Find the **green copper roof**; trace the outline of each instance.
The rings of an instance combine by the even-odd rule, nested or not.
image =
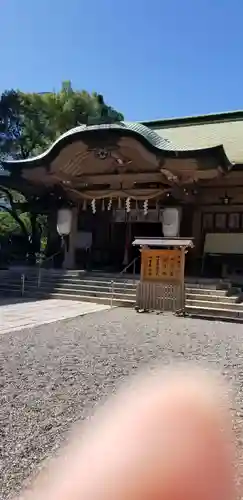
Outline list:
[[[35,157],[22,160],[12,160],[1,162],[5,170],[14,165],[31,166],[37,162],[48,161],[51,157],[55,156],[55,149],[60,146],[62,142],[66,144],[67,140],[79,136],[83,133],[99,131],[105,130],[130,132],[132,135],[137,136],[139,140],[144,140],[156,150],[161,152],[165,152],[191,154],[199,150],[200,153],[200,148],[189,148],[180,143],[180,146],[166,138],[164,138],[162,134],[155,131],[140,123],[132,122],[119,122],[115,123],[106,123],[90,125],[81,125],[66,132],[57,139],[46,151]],[[226,157],[222,146],[218,145],[214,148],[226,164],[229,163]],[[204,147],[202,149],[206,150],[211,148]]]
[[[88,125],[82,125],[72,129],[63,134],[52,146],[53,147],[55,143],[59,142],[66,137],[79,133],[83,131],[88,132],[88,131],[105,130],[127,130],[135,133],[142,136],[144,138],[153,146],[159,148],[157,149],[176,151],[178,146],[172,144],[169,140],[162,137],[154,131],[142,124],[135,122],[119,122],[117,123],[108,124]],[[186,149],[181,146],[178,149],[181,150]]]
[[[205,148],[212,148],[220,144],[223,145],[225,152],[231,163],[239,164],[243,164],[243,110],[229,112],[178,118],[174,118],[143,122],[143,124],[155,131],[159,135],[178,145],[189,150],[192,149],[197,150]]]
[[[216,122],[222,122],[229,121],[231,122],[237,120],[243,120],[243,110],[236,110],[234,111],[228,111],[224,112],[212,113],[200,115],[194,115],[188,116],[157,119],[153,120],[149,120],[141,121],[142,124],[150,128],[151,127],[156,129],[160,127],[175,126],[182,126],[194,124],[194,125],[198,124],[202,124]]]

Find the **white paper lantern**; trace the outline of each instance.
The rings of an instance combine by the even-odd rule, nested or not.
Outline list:
[[[64,209],[59,209],[57,215],[57,230],[60,235],[69,235],[71,231],[72,219],[72,210],[67,208],[62,208]]]
[[[180,213],[178,209],[176,208],[166,208],[163,210],[162,225],[164,237],[177,237],[179,236],[180,224]]]

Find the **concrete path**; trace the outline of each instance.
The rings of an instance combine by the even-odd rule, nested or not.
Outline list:
[[[22,302],[0,305],[0,334],[6,333],[12,331],[16,331],[22,329],[66,319],[104,310],[110,309],[110,306],[86,302],[75,301],[67,300],[49,299],[47,300],[43,300],[26,302]]]

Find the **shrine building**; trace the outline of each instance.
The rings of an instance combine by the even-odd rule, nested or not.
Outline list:
[[[186,274],[224,277],[241,275],[243,271],[243,110],[209,115],[168,119],[138,123],[129,122],[105,123],[79,126],[65,133],[54,142],[49,149],[38,156],[24,160],[3,162],[2,185],[20,191],[31,205],[35,214],[44,212],[48,217],[48,253],[55,255],[61,248],[61,239],[58,233],[58,218],[69,211],[69,223],[68,240],[61,265],[69,269],[80,269],[84,268],[120,271],[138,256],[139,249],[131,244],[136,237],[163,237],[163,221],[170,225],[175,213],[179,222],[174,236],[193,239],[194,247],[188,254],[186,265]]]

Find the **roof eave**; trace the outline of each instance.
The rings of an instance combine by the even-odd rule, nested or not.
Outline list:
[[[210,123],[215,122],[230,121],[243,120],[243,110],[237,110],[233,111],[229,111],[220,113],[213,113],[202,115],[198,115],[182,117],[167,118],[154,120],[149,120],[141,121],[140,123],[150,128],[171,128],[181,126],[192,125],[196,125]]]

